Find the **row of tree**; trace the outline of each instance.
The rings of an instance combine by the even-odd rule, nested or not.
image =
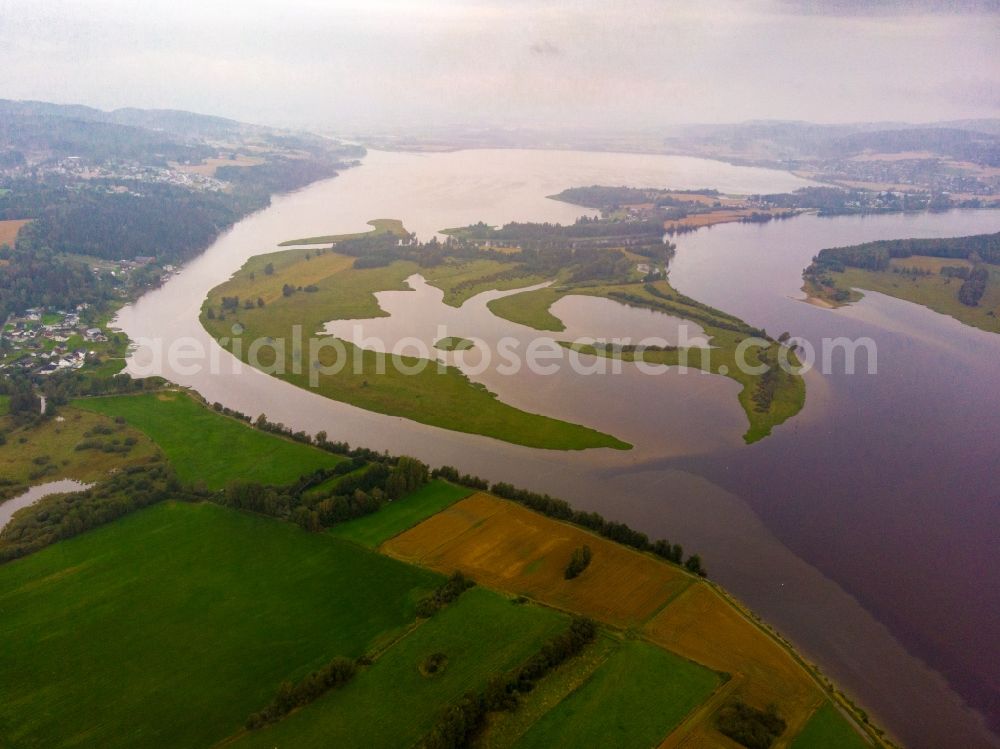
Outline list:
[[[537,653],[521,666],[508,674],[491,679],[481,693],[470,692],[444,710],[420,744],[423,749],[459,749],[470,746],[483,727],[490,712],[514,711],[519,704],[519,696],[530,692],[541,679],[555,668],[579,654],[596,637],[597,627],[590,619],[576,618],[568,629],[547,641]]]
[[[450,577],[429,595],[419,601],[416,608],[417,616],[424,618],[429,618],[442,608],[455,601],[464,592],[475,585],[474,581],[464,576],[461,572],[456,570]]]
[[[270,723],[276,722],[296,708],[309,704],[330,690],[342,686],[351,680],[356,672],[356,664],[348,659],[337,657],[318,670],[312,672],[302,680],[294,684],[288,681],[283,681],[271,702],[263,710],[251,714],[245,722],[245,727],[250,730],[258,729]]]

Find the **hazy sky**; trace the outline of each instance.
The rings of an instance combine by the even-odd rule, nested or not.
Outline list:
[[[661,0],[530,0],[386,0],[191,2],[184,0],[109,0],[102,2],[43,0],[0,0],[0,98],[31,98],[112,108],[123,106],[178,108],[279,125],[327,126],[335,129],[409,127],[463,123],[506,126],[589,126],[633,129],[678,122],[728,122],[757,118],[805,119],[828,122],[867,120],[926,120],[1000,116],[1000,0],[971,2],[885,2],[784,0],[684,2]]]

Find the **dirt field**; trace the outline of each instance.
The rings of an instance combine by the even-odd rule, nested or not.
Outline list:
[[[653,642],[718,671],[732,674],[733,680],[726,691],[761,709],[773,703],[788,725],[784,735],[775,743],[774,748],[785,746],[801,729],[824,700],[823,692],[804,669],[781,645],[751,623],[708,585],[700,583],[690,587],[668,607],[647,624],[643,633]],[[710,729],[711,720],[694,720],[670,737],[667,745],[688,747],[705,746],[709,740],[717,742],[718,734]]]
[[[13,245],[16,236],[21,227],[30,221],[30,219],[18,219],[16,220],[0,220],[0,245],[5,244]]]
[[[254,166],[265,162],[262,158],[240,155],[233,159],[226,157],[205,159],[205,164],[193,165],[185,165],[174,163],[170,164],[172,168],[191,174],[198,174],[204,176],[213,177],[217,168],[221,166]]]
[[[687,216],[683,219],[668,221],[664,224],[665,228],[685,226],[686,227],[697,227],[699,228],[716,224],[738,221],[745,217],[750,215],[753,211],[746,209],[724,210],[715,211],[708,213],[694,214]]]
[[[498,498],[477,494],[456,504],[388,542],[381,549],[390,555],[449,573],[457,568],[482,584],[535,599],[552,606],[578,612],[613,625],[627,627],[640,625],[695,581],[693,577],[675,567]],[[566,581],[563,573],[574,549],[586,544],[592,549],[592,562],[577,579]]]

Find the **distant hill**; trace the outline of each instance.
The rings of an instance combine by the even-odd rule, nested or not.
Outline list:
[[[929,128],[886,130],[858,133],[831,141],[827,146],[832,157],[856,156],[866,151],[889,154],[912,152],[929,152],[959,160],[989,166],[1000,166],[1000,136],[954,128]]]
[[[0,163],[12,165],[77,156],[100,162],[112,159],[135,161],[150,164],[162,164],[169,160],[197,160],[213,154],[213,150],[176,135],[91,118],[85,107],[70,107],[54,109],[57,105],[45,105],[33,102],[23,108],[18,102],[0,101]]]
[[[99,162],[115,159],[160,166],[170,161],[196,162],[217,154],[213,144],[253,141],[283,149],[296,149],[317,153],[326,152],[335,142],[316,135],[239,122],[231,119],[176,110],[150,110],[127,108],[108,112],[81,105],[65,105],[34,101],[0,100],[0,167],[77,156]]]
[[[676,126],[668,129],[664,144],[671,149],[720,154],[752,160],[795,161],[814,159],[846,158],[866,152],[893,153],[925,151],[945,157],[991,166],[1000,165],[1000,119],[957,121],[931,124],[885,123],[820,124],[792,121],[751,121],[733,124],[697,124]]]

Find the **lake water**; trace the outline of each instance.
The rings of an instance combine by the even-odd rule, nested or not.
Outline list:
[[[122,311],[117,324],[135,340],[193,339],[216,354],[224,366],[218,375],[171,369],[143,347],[130,359],[130,372],[162,374],[232,408],[361,445],[402,453],[563,497],[700,552],[712,575],[777,627],[908,746],[1000,746],[954,689],[984,704],[997,699],[1000,604],[1000,510],[993,467],[1000,438],[1000,392],[995,371],[1000,337],[967,328],[922,308],[873,294],[854,307],[831,312],[798,301],[801,270],[819,248],[889,237],[958,235],[1000,230],[998,212],[824,219],[809,216],[761,225],[722,225],[681,237],[670,277],[679,290],[776,333],[786,329],[815,343],[828,336],[870,336],[878,343],[878,375],[808,375],[807,409],[768,438],[748,448],[740,438],[746,427],[733,380],[694,372],[646,376],[627,366],[616,375],[505,378],[488,369],[476,378],[512,405],[592,426],[635,444],[633,451],[543,452],[426,426],[330,401],[238,364],[211,341],[198,324],[198,310],[207,291],[230,276],[247,258],[292,237],[363,230],[368,218],[397,217],[424,239],[445,227],[480,221],[570,221],[588,211],[544,198],[567,187],[600,183],[753,192],[785,191],[806,184],[789,174],[679,157],[543,151],[467,151],[443,154],[370,153],[363,166],[274,201],[270,208],[245,219],[167,282]],[[483,294],[457,310],[443,306],[440,293],[414,277],[412,290],[378,295],[391,317],[364,322],[364,331],[434,340],[436,322],[448,316],[448,335],[529,335],[528,331],[490,316]],[[677,320],[595,299],[569,297],[555,307],[573,335],[678,334]],[[351,338],[347,323],[332,326]]]

